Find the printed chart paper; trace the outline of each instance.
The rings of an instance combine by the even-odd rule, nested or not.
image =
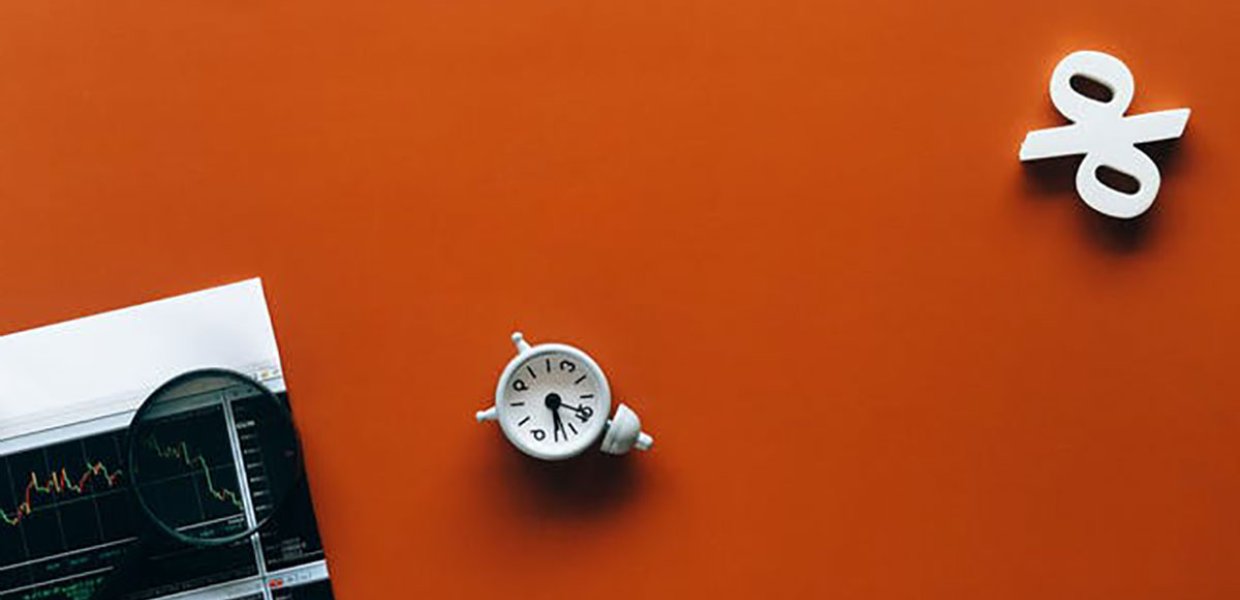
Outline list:
[[[256,279],[0,337],[0,599],[87,599],[135,547],[137,526],[124,472],[125,430],[135,409],[154,388],[179,373],[206,367],[227,368],[255,377],[288,403],[275,337],[260,281]],[[183,553],[136,574],[126,573],[125,598],[285,600],[333,599],[327,566],[307,485],[299,487],[273,520],[257,534],[233,545]],[[247,478],[251,496],[241,499],[250,504],[264,490],[262,475],[252,471]],[[231,459],[226,456],[195,456],[195,465]]]

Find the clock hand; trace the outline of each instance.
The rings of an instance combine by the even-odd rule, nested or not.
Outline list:
[[[580,418],[587,419],[593,414],[593,409],[584,405],[579,405],[575,406],[567,404],[562,404],[562,406],[577,413]]]
[[[561,430],[563,430],[563,424],[560,416],[558,412],[558,406],[556,409],[552,409],[554,429],[553,430],[555,441],[558,441]],[[567,435],[565,432],[565,437],[567,440]]]
[[[552,392],[546,395],[544,401],[544,405],[552,412],[553,424],[554,440],[558,442],[559,435],[564,428],[558,411],[563,402],[561,396],[557,393]],[[566,440],[568,436],[566,432],[563,433]]]

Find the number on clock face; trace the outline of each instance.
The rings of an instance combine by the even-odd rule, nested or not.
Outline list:
[[[501,402],[504,406],[503,417],[508,427],[526,445],[546,454],[558,454],[573,451],[594,440],[605,424],[605,409],[601,410],[600,402],[604,401],[600,374],[586,362],[575,356],[559,352],[544,352],[530,357],[517,367],[506,384]]]

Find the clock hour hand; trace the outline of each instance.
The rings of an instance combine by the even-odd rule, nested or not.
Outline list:
[[[560,405],[570,410],[571,410],[584,420],[588,420],[593,414],[593,409],[584,405],[579,405],[575,406],[567,404]]]

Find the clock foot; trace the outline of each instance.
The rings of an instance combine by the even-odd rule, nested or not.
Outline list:
[[[636,448],[643,451],[646,451],[650,449],[654,442],[654,438],[650,435],[643,432],[639,434],[634,446]]]
[[[485,410],[476,412],[476,420],[480,423],[488,421],[493,421],[497,420],[497,408],[493,406]]]
[[[525,341],[523,334],[519,331],[513,333],[511,337],[513,342],[516,347],[519,354],[527,352],[531,347],[529,343]]]

